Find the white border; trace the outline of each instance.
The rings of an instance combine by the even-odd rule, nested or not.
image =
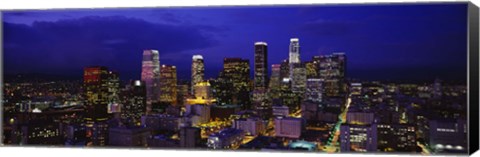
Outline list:
[[[147,0],[57,0],[11,0],[1,2],[0,6],[0,10],[49,9],[76,8],[110,8],[139,7],[192,6],[221,6],[244,5],[269,5],[273,4],[277,5],[294,4],[343,4],[354,3],[358,4],[365,3],[399,3],[428,2],[465,2],[457,0],[436,0],[432,1],[424,0],[334,0],[336,1],[320,0],[256,0],[228,1],[214,0],[204,0],[200,1],[196,0],[157,1]],[[221,151],[194,151],[190,150],[184,151],[162,150],[149,150],[127,149],[82,149],[60,148],[52,148],[44,147],[40,148],[30,147],[4,147],[0,146],[0,156],[10,157],[13,156],[30,156],[34,157],[39,156],[67,156],[76,157],[105,156],[157,156],[184,156],[199,157],[203,156],[214,157],[243,157],[247,156],[258,157],[270,156],[281,157],[290,157],[294,155],[301,155],[302,157],[325,156],[335,155],[339,157],[356,156],[407,156],[391,154],[393,155],[357,154],[336,154],[314,153],[275,153],[243,152]],[[472,0],[473,3],[478,5],[480,0]],[[480,153],[477,153],[473,156],[480,156]]]

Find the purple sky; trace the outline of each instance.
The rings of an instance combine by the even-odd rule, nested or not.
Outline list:
[[[156,49],[160,51],[160,64],[169,64],[178,66],[178,77],[188,79],[190,75],[191,57],[194,53],[204,55],[207,77],[216,77],[221,69],[224,57],[240,57],[249,59],[253,66],[254,41],[264,41],[268,42],[268,64],[279,63],[288,57],[288,46],[290,37],[300,37],[301,61],[309,60],[313,55],[328,54],[335,52],[346,52],[348,59],[348,77],[353,78],[375,80],[400,80],[404,79],[421,80],[431,80],[435,78],[458,80],[466,80],[467,39],[467,3],[456,4],[374,5],[272,6],[242,7],[211,7],[108,9],[3,11],[4,44],[4,70],[6,74],[30,73],[62,75],[81,78],[83,67],[93,65],[104,65],[119,72],[122,79],[140,79],[142,49]]]

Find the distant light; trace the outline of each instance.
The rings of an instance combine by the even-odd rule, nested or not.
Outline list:
[[[141,81],[139,80],[135,80],[134,85],[137,86],[141,86]]]
[[[300,40],[297,38],[291,38],[290,41],[293,42],[298,42]]]
[[[41,113],[42,111],[40,109],[36,108],[32,110],[32,113]]]
[[[193,55],[192,59],[195,60],[199,60],[199,59],[203,60],[203,56],[201,55]]]
[[[255,45],[263,45],[267,46],[267,43],[265,42],[255,42]]]
[[[438,149],[443,149],[444,148],[442,144],[437,144],[435,147]]]
[[[461,146],[456,146],[455,148],[458,150],[463,150],[463,147]]]
[[[448,149],[452,149],[453,147],[450,145],[446,145],[447,150]]]

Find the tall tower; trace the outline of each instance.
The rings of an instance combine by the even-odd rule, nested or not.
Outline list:
[[[84,80],[83,84],[84,88],[85,108],[85,117],[86,131],[87,145],[104,146],[108,140],[108,131],[107,133],[108,126],[106,123],[110,116],[108,110],[109,105],[118,103],[119,95],[119,81],[118,74],[114,72],[110,71],[105,67],[99,66],[93,66],[91,67],[86,67],[84,70]]]
[[[147,108],[145,112],[150,113],[152,109],[152,103],[156,103],[159,102],[160,92],[160,69],[159,52],[156,50],[144,50],[143,55],[141,80],[145,82],[146,91],[147,97],[146,95]]]
[[[160,83],[160,101],[162,104],[175,105],[177,104],[177,73],[176,66],[166,65],[162,65],[160,75],[161,82]]]
[[[300,52],[299,39],[297,38],[292,38],[290,39],[289,54],[289,62],[290,64],[295,63],[300,63]]]
[[[255,108],[259,113],[263,114],[267,111],[269,111],[269,107],[266,102],[267,84],[268,67],[267,62],[267,43],[265,42],[256,42],[254,48],[254,83],[253,100],[253,104]]]
[[[232,87],[223,92],[233,93],[232,103],[237,104],[249,109],[251,104],[250,99],[250,95],[251,89],[249,84],[250,80],[250,69],[249,60],[245,59],[237,58],[224,58],[223,70],[221,73],[220,78],[225,81]]]
[[[267,87],[267,77],[268,73],[267,56],[267,43],[265,42],[256,42],[255,44],[254,63],[254,86],[255,90],[265,90]]]
[[[205,68],[204,67],[204,63],[203,56],[201,55],[193,55],[192,60],[191,77],[191,94],[194,95],[195,93],[194,88],[196,84],[202,82],[204,79],[204,72]]]

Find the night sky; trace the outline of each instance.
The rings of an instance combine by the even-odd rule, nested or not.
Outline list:
[[[345,52],[347,56],[347,77],[368,80],[432,80],[436,78],[447,80],[466,80],[467,48],[467,8],[466,4],[414,5],[344,5],[290,6],[210,7],[111,9],[87,9],[8,11],[3,12],[3,34],[4,70],[5,74],[31,73],[76,77],[81,80],[84,66],[103,65],[120,73],[121,80],[139,79],[141,72],[141,58],[144,49],[157,49],[160,53],[160,63],[174,65],[178,67],[178,78],[189,80],[192,54],[204,55],[207,78],[215,78],[223,67],[223,57],[236,57],[247,58],[253,66],[254,41],[264,41],[268,43],[268,65],[279,63],[288,57],[289,38],[296,37],[300,39],[302,61],[310,60],[312,56],[337,52]]]

